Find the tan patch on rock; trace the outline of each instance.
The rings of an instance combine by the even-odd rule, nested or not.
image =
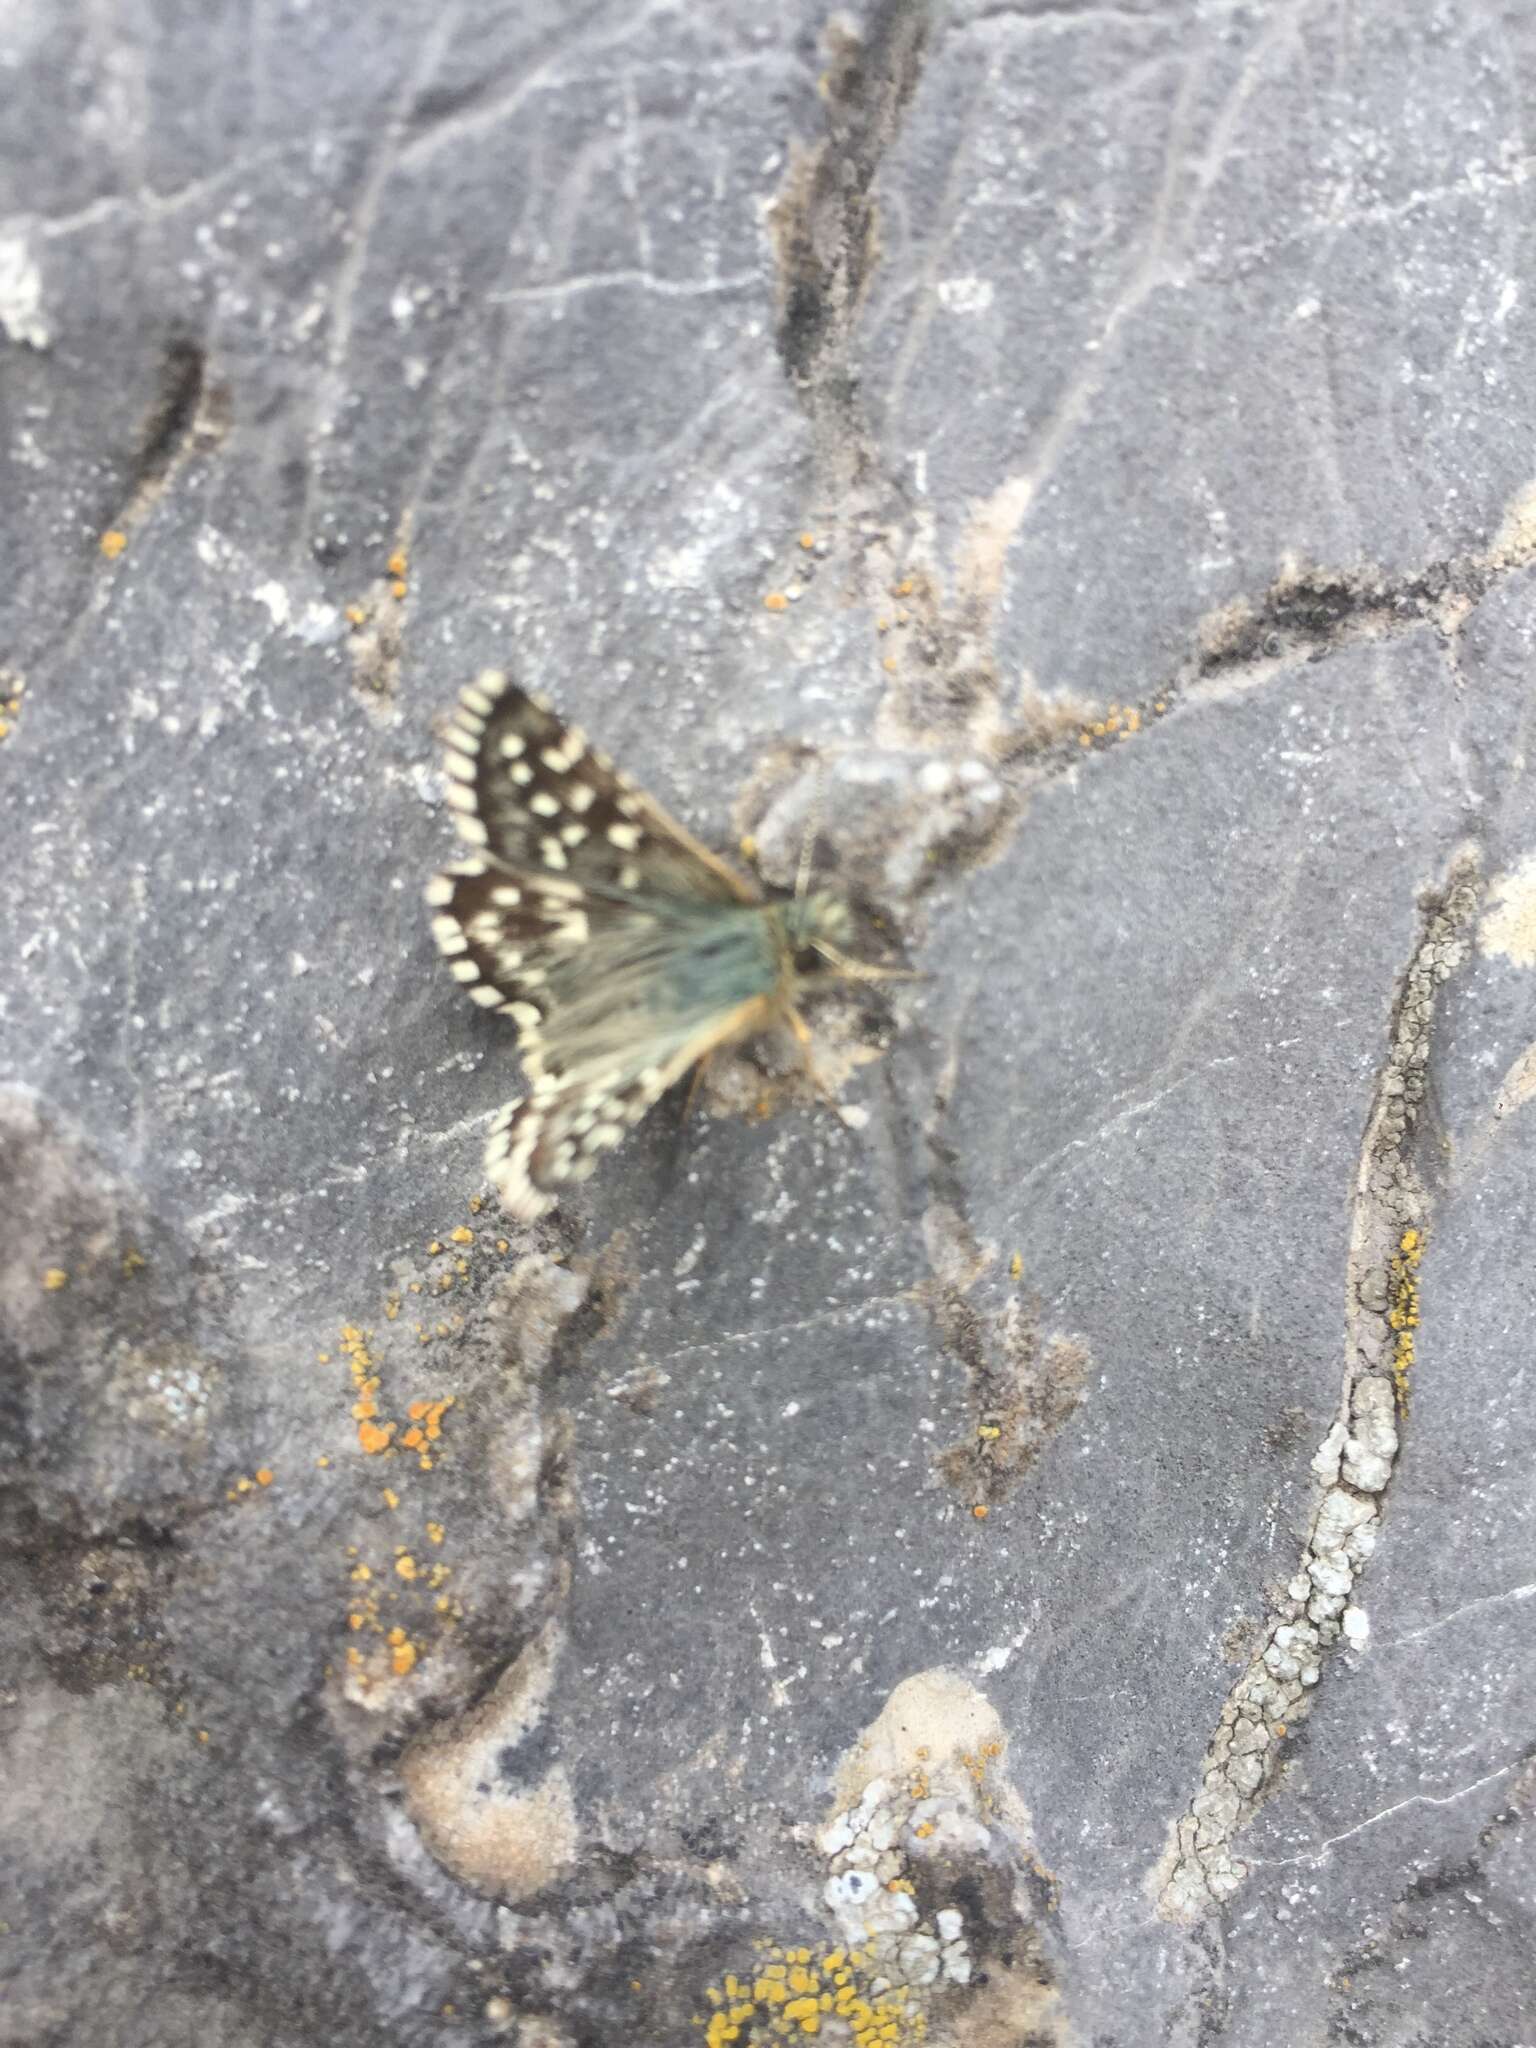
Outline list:
[[[1504,1076],[1495,1105],[1495,1115],[1501,1118],[1514,1113],[1536,1094],[1536,1044],[1532,1044],[1516,1059]]]
[[[1523,967],[1536,966],[1536,855],[1530,855],[1508,874],[1494,878],[1490,885],[1488,906],[1479,925],[1479,944],[1485,953],[1500,955]]]
[[[555,1762],[524,1784],[508,1776],[505,1762],[535,1735],[543,1721],[563,1637],[553,1623],[510,1665],[489,1698],[447,1727],[417,1741],[406,1753],[400,1766],[407,1810],[429,1851],[456,1877],[487,1895],[515,1904],[545,1890],[573,1867],[578,1852],[579,1832],[573,1794],[564,1767]]]
[[[1516,567],[1528,562],[1536,552],[1536,480],[1522,488],[1510,502],[1499,532],[1488,552],[1486,559],[1490,567],[1501,569]]]

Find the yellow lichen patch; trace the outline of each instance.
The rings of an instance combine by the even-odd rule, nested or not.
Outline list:
[[[1086,720],[1081,726],[1077,735],[1079,747],[1090,748],[1097,742],[1121,741],[1141,731],[1143,726],[1143,713],[1136,707],[1111,703],[1101,717]],[[1161,700],[1153,708],[1160,715],[1167,707],[1166,700]]]
[[[14,722],[21,712],[26,685],[25,678],[15,670],[0,666],[0,740],[4,740],[14,728]]]
[[[926,2038],[927,2022],[905,1986],[890,1985],[870,1968],[872,1959],[847,1949],[814,1950],[759,1942],[755,1944],[763,1958],[747,1979],[727,1972],[719,1984],[704,1987],[710,2014],[694,2016],[706,2048],[801,2040],[820,2036],[856,2044],[856,2048],[908,2048]]]
[[[226,1491],[226,1498],[233,1503],[251,1496],[258,1490],[271,1487],[276,1475],[270,1467],[260,1467],[253,1476],[240,1475]]]
[[[1390,1261],[1391,1299],[1388,1322],[1395,1335],[1391,1371],[1399,1416],[1407,1413],[1410,1374],[1414,1359],[1414,1332],[1419,1324],[1419,1294],[1417,1274],[1425,1242],[1425,1232],[1411,1228],[1402,1233],[1397,1250]]]
[[[127,547],[128,541],[127,534],[117,529],[109,529],[101,535],[98,544],[101,554],[110,561],[117,559]]]
[[[56,1292],[67,1286],[69,1276],[66,1270],[58,1267],[52,1267],[45,1270],[42,1277],[42,1285],[45,1291]]]
[[[789,600],[786,594],[782,591],[774,590],[765,594],[762,601],[764,608],[774,612],[781,612],[787,609]]]

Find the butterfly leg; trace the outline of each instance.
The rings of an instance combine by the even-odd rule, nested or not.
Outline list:
[[[712,1052],[705,1052],[696,1062],[683,1109],[681,1123],[686,1125],[694,1106],[695,1101],[713,1056]]]
[[[787,1023],[799,1046],[803,1068],[808,1079],[823,1103],[843,1122],[843,1109],[836,1096],[817,1071],[812,1056],[813,1034],[799,1011],[791,1007],[787,1012]]]

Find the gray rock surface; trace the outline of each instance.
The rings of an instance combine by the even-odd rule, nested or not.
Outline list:
[[[1529,2048],[1536,2039],[1536,1428],[1530,1396],[1536,921],[1532,17],[1508,4],[953,6],[400,6],[102,10],[18,0],[0,11],[0,535],[10,572],[0,610],[2,1523],[0,2042],[127,2048],[820,2040],[1202,2048]],[[494,663],[547,690],[698,832],[788,883],[813,814],[828,878],[858,895],[870,952],[927,978],[821,1004],[815,1057],[843,1112],[824,1108],[775,1043],[718,1061],[688,1122],[671,1100],[547,1223],[510,1225],[478,1177],[485,1122],[518,1087],[508,1029],[462,1001],[433,954],[420,892],[450,844],[434,737],[458,684]]]

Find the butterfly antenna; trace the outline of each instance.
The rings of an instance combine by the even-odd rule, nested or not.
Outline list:
[[[796,905],[803,904],[808,891],[816,838],[820,828],[825,779],[825,764],[818,758],[812,804],[802,842],[797,872],[794,899]]]

